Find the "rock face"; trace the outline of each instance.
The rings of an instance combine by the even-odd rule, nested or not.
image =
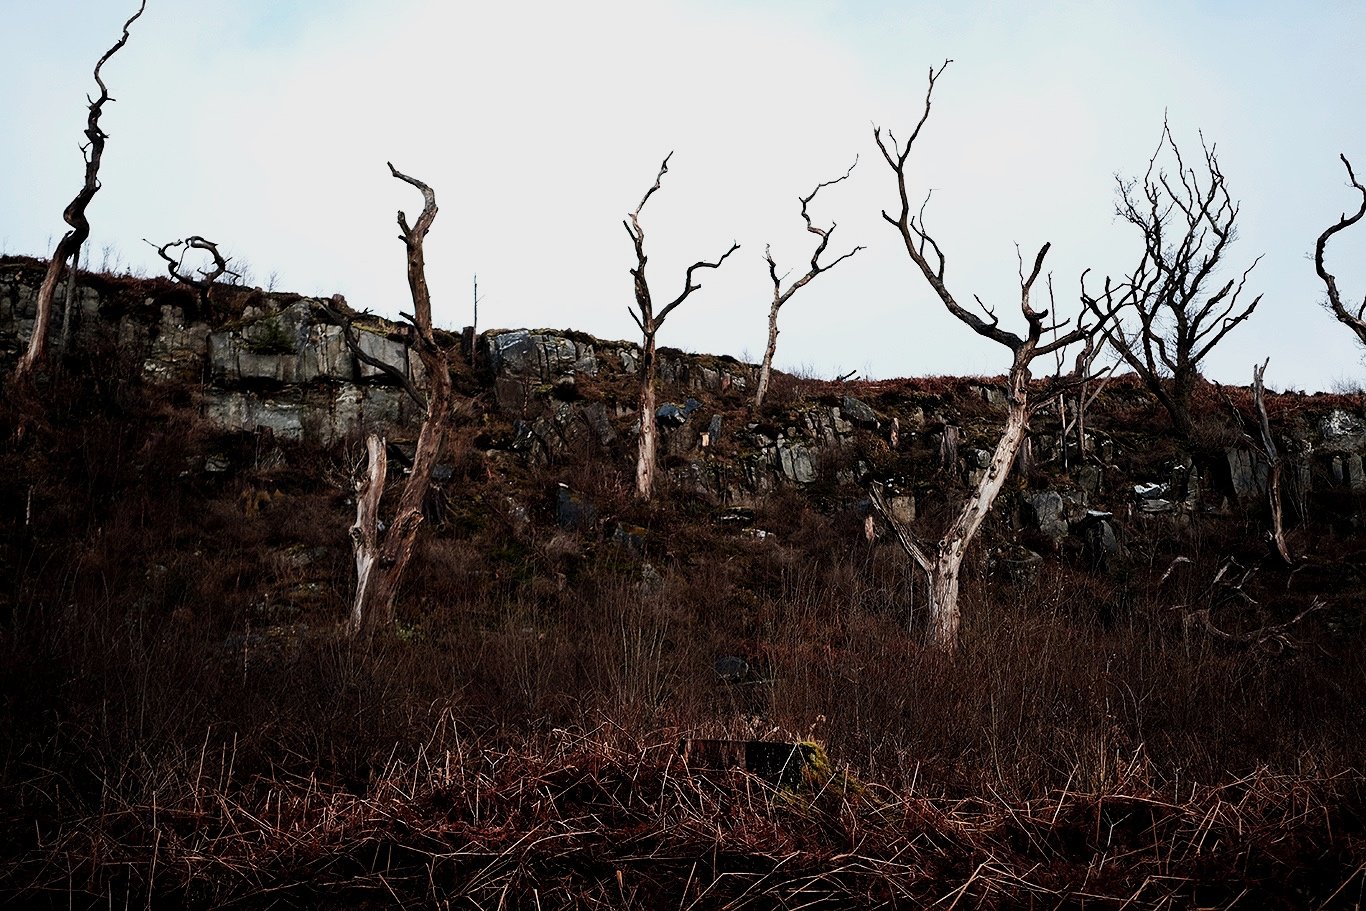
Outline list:
[[[486,332],[482,339],[483,350],[495,378],[494,392],[498,407],[506,412],[526,415],[533,407],[537,388],[565,381],[573,383],[578,375],[594,376],[599,371],[595,345],[566,335],[544,330],[521,330]]]
[[[301,299],[280,307],[249,307],[238,325],[206,333],[207,372],[211,385],[205,390],[206,416],[226,431],[267,430],[279,438],[326,445],[367,429],[410,426],[417,417],[417,407],[386,372],[359,359],[348,346],[341,328],[318,320],[315,300]],[[425,381],[420,362],[402,340],[357,326],[357,348],[393,368],[420,387]]]
[[[1366,418],[1359,414],[1354,414],[1340,407],[1331,410],[1318,421],[1318,430],[1322,439],[1322,448],[1329,452],[1349,452],[1360,453],[1366,450]]]
[[[989,464],[1004,396],[998,384],[974,379],[900,395],[879,384],[809,389],[754,416],[746,407],[756,368],[735,360],[662,349],[658,353],[660,458],[678,489],[722,507],[754,507],[777,489],[806,487],[832,509],[845,509],[866,495],[861,486],[870,478],[888,480],[902,495],[891,502],[898,518],[911,525],[920,513],[940,517],[963,484],[978,480]],[[415,432],[419,413],[392,373],[424,386],[423,366],[406,345],[406,327],[357,315],[357,346],[392,369],[383,371],[353,355],[340,328],[320,316],[318,300],[235,289],[232,304],[203,314],[193,293],[162,280],[124,281],[95,276],[77,292],[70,333],[72,351],[118,352],[117,369],[141,373],[144,382],[187,391],[212,426],[225,433],[256,433],[307,444],[330,445],[371,428],[382,428],[398,443]],[[1122,558],[1125,526],[1144,516],[1158,523],[1220,507],[1222,501],[1245,510],[1262,508],[1268,469],[1258,450],[1243,444],[1209,454],[1200,464],[1145,461],[1142,475],[1115,464],[1144,444],[1099,421],[1088,421],[1093,445],[1084,461],[1076,451],[1065,477],[1058,476],[1066,442],[1046,418],[1030,439],[1041,472],[1013,478],[999,505],[1001,518],[1040,550],[1084,554],[1098,564]],[[606,458],[627,470],[638,428],[635,388],[640,352],[635,344],[546,329],[513,329],[470,334],[462,351],[476,366],[460,368],[466,388],[479,384],[489,429],[480,445],[511,459],[552,466],[580,458]],[[1366,495],[1366,412],[1349,400],[1304,400],[1276,430],[1286,462],[1285,490],[1300,505],[1310,492]],[[40,263],[0,259],[0,363],[14,357],[30,331]]]
[[[1248,449],[1240,447],[1231,447],[1226,450],[1226,458],[1232,491],[1240,501],[1248,502],[1265,495],[1268,475],[1268,469],[1264,458],[1258,458]]]
[[[1054,490],[1028,492],[1022,496],[1023,504],[1028,515],[1028,521],[1043,534],[1056,542],[1067,536],[1070,528],[1065,513],[1062,495]]]

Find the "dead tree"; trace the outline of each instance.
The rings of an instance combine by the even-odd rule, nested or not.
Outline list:
[[[857,163],[857,157],[854,163],[841,177],[818,184],[807,196],[800,198],[801,212],[807,231],[817,236],[819,240],[811,258],[808,272],[794,281],[784,291],[769,245],[765,250],[765,257],[773,287],[773,299],[769,310],[767,343],[758,379],[753,409],[757,413],[761,407],[768,388],[779,333],[778,320],[780,308],[799,290],[820,274],[831,269],[842,261],[851,257],[864,248],[861,244],[827,264],[821,266],[820,261],[837,226],[834,222],[826,229],[813,224],[807,207],[822,188],[841,182],[849,177]]]
[[[1343,303],[1335,276],[1326,270],[1324,259],[1327,242],[1336,234],[1360,222],[1366,215],[1366,189],[1355,175],[1352,165],[1345,155],[1339,156],[1346,168],[1351,185],[1361,195],[1361,202],[1356,212],[1350,216],[1344,213],[1336,223],[1323,231],[1318,238],[1315,249],[1315,264],[1317,273],[1326,286],[1329,306],[1334,316],[1355,333],[1362,344],[1366,346],[1366,298],[1352,312]]]
[[[357,584],[348,626],[350,633],[374,633],[392,628],[396,593],[414,550],[417,532],[423,521],[423,507],[436,465],[444,450],[453,396],[447,353],[438,345],[433,332],[430,296],[425,275],[423,242],[438,211],[434,191],[426,184],[389,166],[392,175],[421,191],[425,205],[416,222],[410,226],[402,209],[396,216],[407,251],[407,272],[414,313],[403,315],[410,321],[412,346],[425,368],[428,386],[425,411],[412,464],[392,520],[384,527],[380,519],[380,507],[387,476],[385,441],[378,433],[367,437],[368,471],[356,484],[357,511],[351,534],[357,571]],[[347,336],[353,351],[358,350],[347,323]],[[410,395],[416,394],[410,383],[403,383]]]
[[[157,246],[144,238],[144,242],[154,247],[159,255],[167,264],[167,271],[172,279],[197,290],[201,309],[207,311],[213,284],[226,273],[235,277],[239,274],[227,268],[231,257],[223,257],[216,244],[196,234],[184,239]],[[213,268],[199,269],[197,278],[192,272],[183,272],[185,255],[192,249],[204,251],[212,258]],[[178,250],[177,255],[171,255],[171,250]]]
[[[938,648],[949,653],[956,650],[960,620],[959,597],[960,572],[963,559],[1006,480],[1024,439],[1031,413],[1052,398],[1030,401],[1031,365],[1035,359],[1051,355],[1100,331],[1103,319],[1087,324],[1080,317],[1071,329],[1051,315],[1051,310],[1034,308],[1030,297],[1051,245],[1043,244],[1026,275],[1023,260],[1019,259],[1020,309],[1026,325],[1023,335],[1004,329],[994,311],[976,298],[980,314],[963,307],[945,283],[946,256],[925,225],[923,204],[918,215],[912,212],[908,185],[907,162],[914,144],[929,117],[934,86],[951,60],[936,69],[931,67],[922,116],[904,145],[889,132],[885,143],[880,127],[874,129],[874,139],[896,179],[901,209],[895,216],[884,210],[881,216],[898,231],[909,257],[951,315],[980,336],[1000,344],[1012,354],[1008,377],[1006,420],[988,466],[944,534],[934,546],[918,542],[913,532],[887,509],[880,490],[874,488],[872,499],[906,551],[928,578],[930,640]]]
[[[1254,440],[1250,433],[1244,432],[1244,439],[1251,449],[1265,462],[1267,469],[1265,492],[1267,497],[1271,527],[1268,536],[1273,549],[1282,562],[1288,566],[1293,565],[1294,560],[1284,535],[1284,513],[1282,491],[1284,460],[1271,432],[1265,397],[1264,374],[1269,362],[1269,358],[1259,366],[1254,364],[1251,394],[1257,420],[1258,439]],[[1226,393],[1224,397],[1238,424],[1243,424],[1243,416]]]
[[[1107,276],[1100,291],[1092,293],[1082,275],[1081,301],[1097,315],[1120,310],[1132,312],[1130,317],[1112,322],[1105,332],[1110,344],[1165,409],[1179,438],[1189,442],[1192,429],[1190,402],[1202,361],[1218,343],[1254,312],[1262,297],[1245,302],[1242,295],[1249,275],[1260,260],[1260,255],[1237,277],[1215,286],[1216,276],[1234,239],[1240,206],[1232,200],[1214,148],[1201,140],[1202,165],[1188,168],[1164,118],[1161,138],[1141,180],[1117,178],[1118,197],[1117,214],[1141,233],[1143,250],[1134,269],[1117,282]],[[1158,162],[1167,151],[1175,165],[1174,175]]]
[[[143,14],[146,0],[142,0],[138,9],[124,24],[121,37],[97,62],[93,75],[100,92],[98,98],[88,99],[87,123],[84,133],[89,143],[81,149],[85,162],[84,184],[63,212],[63,219],[69,227],[57,244],[49,261],[37,296],[34,325],[27,349],[16,365],[14,376],[16,382],[26,379],[45,358],[55,296],[64,267],[70,260],[74,271],[76,256],[91,232],[86,209],[100,187],[98,175],[107,136],[100,125],[104,104],[112,99],[101,75],[102,66],[127,43],[130,26]]]
[[[1077,353],[1068,389],[1057,396],[1057,410],[1061,426],[1060,447],[1062,466],[1065,471],[1071,467],[1068,439],[1072,438],[1075,442],[1079,464],[1090,454],[1086,426],[1086,416],[1091,406],[1114,376],[1112,364],[1098,370],[1096,363],[1105,346],[1102,338],[1097,334],[1086,337]],[[1057,353],[1057,375],[1063,375],[1063,353],[1060,349]]]
[[[636,479],[636,494],[639,499],[650,500],[654,486],[658,431],[655,390],[657,333],[669,314],[702,286],[693,282],[697,270],[718,268],[740,246],[735,242],[716,262],[698,261],[687,267],[683,289],[673,300],[656,312],[645,272],[647,261],[644,245],[645,236],[639,221],[641,211],[652,195],[660,189],[662,178],[667,172],[672,151],[662,163],[654,183],[624,224],[632,240],[636,256],[636,266],[630,270],[634,284],[635,308],[627,310],[643,335],[639,371],[639,395],[638,400],[640,424]]]
[[[1284,536],[1284,517],[1281,493],[1281,485],[1284,461],[1272,436],[1265,401],[1264,373],[1269,363],[1269,358],[1259,367],[1254,365],[1252,390],[1254,404],[1258,414],[1262,452],[1268,466],[1267,494],[1271,521],[1271,542],[1281,560],[1288,565],[1292,565],[1294,561]]]
[[[68,350],[68,346],[76,304],[76,285],[80,267],[81,250],[79,246],[72,255],[67,275],[63,304],[63,313],[60,333],[57,347],[59,356],[64,356]]]

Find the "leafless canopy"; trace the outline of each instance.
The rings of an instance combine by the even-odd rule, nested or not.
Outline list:
[[[104,104],[112,100],[102,76],[102,66],[125,45],[129,38],[131,25],[144,13],[146,0],[142,0],[137,10],[124,24],[120,39],[104,53],[95,66],[93,75],[100,92],[97,98],[88,98],[87,124],[84,132],[88,144],[82,148],[85,165],[84,181],[80,190],[63,212],[63,219],[70,228],[59,241],[50,259],[36,302],[35,323],[27,351],[16,366],[15,377],[21,379],[28,375],[45,356],[53,302],[60,274],[66,263],[74,258],[91,232],[86,212],[87,207],[101,186],[98,175],[107,136],[100,125]]]
[[[808,195],[800,198],[800,209],[807,231],[817,236],[819,240],[811,258],[808,271],[790,284],[786,290],[781,290],[781,279],[777,273],[777,266],[771,254],[771,248],[766,246],[765,256],[774,290],[775,309],[782,306],[798,290],[822,273],[828,271],[841,262],[850,258],[866,247],[859,245],[822,266],[820,259],[825,252],[837,225],[833,221],[828,229],[814,225],[808,210],[809,205],[822,188],[842,182],[850,177],[859,160],[855,160],[843,175],[835,179],[819,183]]]
[[[623,223],[632,240],[636,256],[636,264],[631,270],[636,308],[627,310],[643,335],[639,371],[640,386],[639,397],[640,430],[637,463],[636,493],[641,500],[649,500],[653,493],[657,429],[654,386],[657,333],[669,314],[701,286],[695,278],[697,272],[704,269],[716,269],[740,247],[736,242],[715,261],[698,260],[686,269],[682,291],[662,308],[656,311],[646,273],[645,234],[640,223],[640,214],[647,202],[660,188],[663,176],[667,173],[672,151],[663,161],[652,186],[646,191],[639,204]]]
[[[227,269],[231,258],[222,256],[217,244],[197,235],[157,246],[144,238],[144,241],[155,248],[159,256],[166,262],[169,275],[175,280],[195,288],[199,294],[201,306],[207,306],[212,285],[224,274],[238,276],[237,272]],[[202,250],[210,256],[213,263],[212,268],[200,269],[197,277],[191,272],[184,271],[184,259],[189,250]]]
[[[1170,413],[1176,430],[1185,437],[1190,430],[1189,399],[1202,360],[1229,333],[1253,313],[1262,297],[1246,301],[1243,294],[1248,278],[1260,256],[1237,276],[1215,286],[1215,277],[1234,238],[1239,205],[1232,200],[1214,148],[1201,138],[1201,165],[1188,167],[1165,119],[1162,134],[1141,181],[1117,177],[1117,214],[1142,234],[1142,251],[1135,269],[1118,281],[1107,276],[1100,291],[1089,290],[1085,272],[1081,280],[1081,299],[1093,313],[1127,311],[1133,317],[1112,323],[1106,331],[1111,345]],[[1175,164],[1174,174],[1167,171],[1160,162],[1166,152]]]
[[[885,141],[881,128],[874,128],[875,142],[896,179],[900,208],[895,216],[884,210],[882,216],[897,231],[910,258],[951,315],[983,337],[999,343],[1011,352],[1005,421],[988,465],[980,474],[952,522],[933,546],[917,542],[911,529],[895,516],[875,484],[869,496],[907,553],[927,577],[930,637],[935,646],[949,653],[956,649],[960,615],[958,603],[960,573],[964,557],[1027,442],[1029,418],[1035,409],[1057,398],[1058,390],[1037,399],[1030,394],[1031,364],[1036,358],[1059,353],[1072,344],[1094,337],[1110,314],[1098,311],[1088,323],[1084,309],[1074,322],[1055,317],[1051,279],[1046,279],[1050,306],[1037,308],[1030,299],[1051,245],[1042,244],[1027,271],[1017,247],[1021,313],[1026,327],[1022,335],[1003,327],[994,310],[977,297],[975,310],[962,305],[946,284],[946,254],[925,226],[924,203],[916,213],[911,209],[907,160],[930,114],[934,87],[950,61],[931,69],[921,118],[904,144],[888,131]],[[1083,383],[1087,376],[1070,378],[1070,383]],[[1090,369],[1090,362],[1083,360],[1083,372]]]
[[[974,297],[978,312],[964,307],[946,286],[946,256],[926,227],[924,213],[929,196],[914,213],[908,189],[908,161],[912,149],[930,115],[933,93],[936,82],[952,61],[947,59],[940,67],[930,69],[922,115],[909,137],[901,144],[889,130],[884,141],[882,128],[874,128],[874,138],[885,160],[896,176],[900,207],[895,216],[883,210],[881,216],[899,232],[909,256],[950,313],[978,334],[1008,348],[1014,356],[1014,366],[1027,372],[1029,363],[1038,357],[1054,353],[1088,337],[1108,315],[1102,311],[1096,312],[1094,321],[1088,324],[1080,320],[1068,329],[1070,320],[1058,321],[1052,316],[1051,301],[1049,309],[1036,309],[1031,303],[1031,292],[1042,271],[1043,263],[1051,245],[1046,243],[1041,246],[1027,275],[1020,258],[1021,310],[1026,322],[1026,332],[1021,335],[1002,327],[994,309]]]
[[[859,245],[824,265],[820,261],[837,226],[833,221],[828,229],[814,224],[807,208],[820,190],[848,179],[858,161],[857,157],[848,170],[838,178],[819,183],[808,195],[799,198],[801,215],[808,231],[819,239],[811,257],[808,270],[784,289],[770,247],[766,245],[765,256],[773,289],[773,298],[770,306],[768,339],[755,395],[754,409],[760,408],[768,386],[778,335],[778,314],[782,306],[799,290],[821,273],[828,271],[865,248]]]
[[[1356,212],[1350,216],[1344,213],[1337,222],[1323,231],[1317,241],[1315,249],[1315,264],[1317,273],[1326,286],[1329,306],[1335,317],[1350,328],[1362,343],[1366,345],[1366,298],[1353,310],[1349,310],[1343,301],[1335,276],[1327,271],[1325,265],[1325,252],[1328,241],[1334,236],[1361,221],[1366,215],[1366,188],[1355,175],[1352,165],[1345,155],[1340,155],[1352,186],[1361,195],[1361,202]]]
[[[644,334],[653,336],[663,324],[668,315],[694,292],[700,289],[701,285],[695,282],[695,274],[701,269],[716,269],[732,254],[740,248],[736,242],[716,261],[698,261],[687,267],[683,288],[677,296],[656,313],[651,292],[645,276],[645,269],[648,258],[644,250],[645,234],[639,220],[640,213],[652,195],[660,189],[663,177],[668,171],[668,165],[673,153],[671,151],[663,161],[653,184],[645,193],[636,209],[628,214],[628,221],[622,222],[632,239],[636,255],[637,265],[630,270],[633,277],[636,302],[636,310],[628,310],[633,320]]]

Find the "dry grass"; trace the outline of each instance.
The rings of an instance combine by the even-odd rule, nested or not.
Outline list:
[[[838,773],[814,791],[782,792],[746,774],[695,776],[679,760],[674,731],[637,738],[611,723],[498,746],[473,744],[445,718],[412,757],[388,761],[358,793],[306,775],[241,776],[227,747],[182,756],[137,802],[105,790],[95,811],[38,836],[0,878],[0,893],[19,903],[83,906],[147,901],[197,907],[309,907],[634,908],[1232,908],[1345,908],[1361,902],[1365,844],[1359,818],[1346,808],[1361,801],[1360,779],[1285,777],[1261,771],[1217,787],[1156,791],[1144,784],[1139,756],[1112,789],[1095,793],[1066,787],[1028,802],[983,795],[954,800],[887,789]]]

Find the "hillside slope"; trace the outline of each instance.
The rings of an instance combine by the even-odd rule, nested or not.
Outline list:
[[[64,359],[32,390],[7,389],[0,459],[0,752],[0,891],[28,902],[95,903],[142,893],[193,907],[444,902],[473,907],[734,906],[914,907],[941,899],[986,907],[1181,906],[1349,907],[1360,899],[1363,819],[1366,402],[1355,396],[1276,394],[1267,403],[1287,467],[1289,567],[1266,544],[1265,470],[1244,434],[1254,428],[1247,389],[1201,388],[1195,444],[1180,449],[1148,396],[1124,377],[1111,382],[1091,410],[1085,457],[1047,411],[965,570],[963,653],[950,660],[922,647],[922,584],[867,502],[867,484],[886,483],[893,508],[930,539],[994,442],[1000,392],[991,377],[832,383],[780,376],[761,414],[749,413],[750,364],[667,350],[661,372],[663,491],[648,507],[632,499],[635,346],[567,331],[518,330],[449,337],[461,410],[390,641],[354,643],[339,634],[353,582],[349,534],[362,432],[382,428],[399,465],[412,448],[414,410],[384,374],[359,364],[306,297],[216,288],[209,307],[169,281],[89,276]],[[783,791],[742,773],[693,777],[678,762],[679,737],[821,742],[835,768],[810,790]],[[39,262],[0,259],[0,370],[23,341]],[[397,325],[361,317],[371,352],[421,382]]]

